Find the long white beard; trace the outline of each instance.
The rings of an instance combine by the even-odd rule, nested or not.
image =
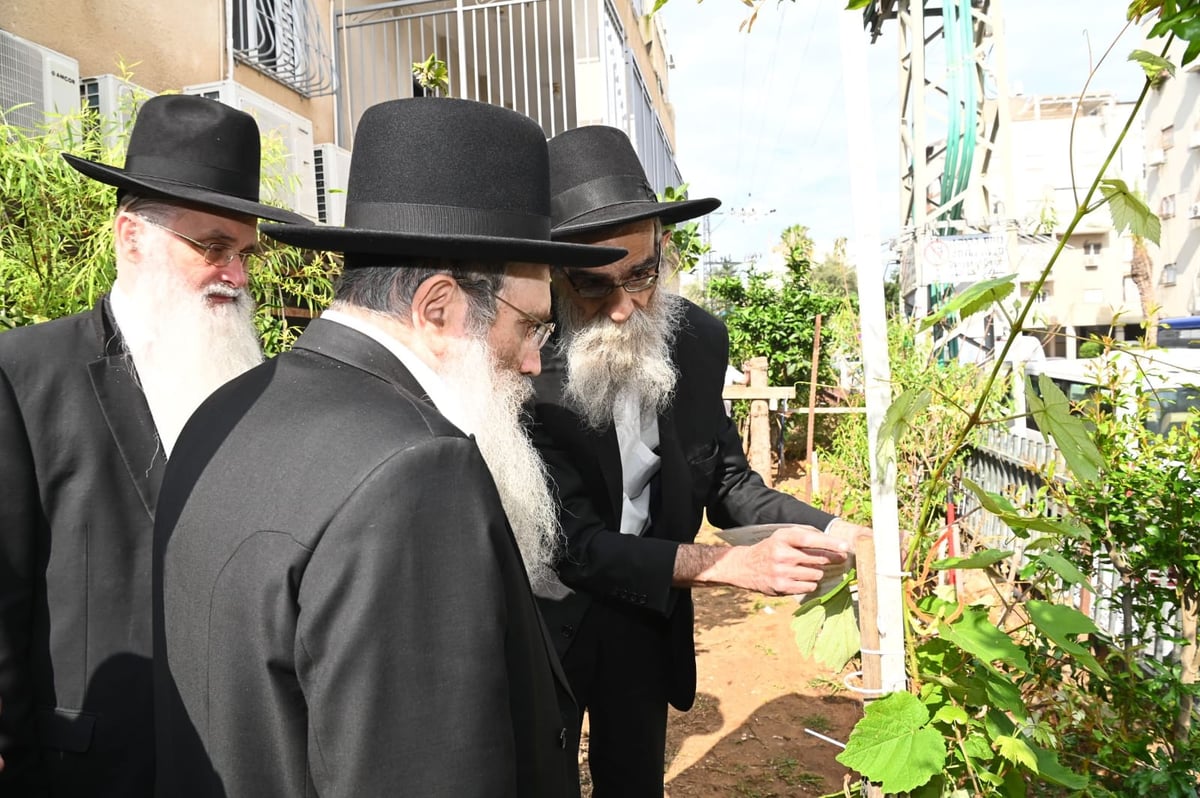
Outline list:
[[[559,547],[559,530],[556,504],[551,492],[545,465],[521,423],[522,406],[533,392],[529,378],[500,367],[484,340],[469,337],[461,341],[456,350],[445,359],[439,373],[458,396],[468,424],[475,432],[476,440],[495,483],[522,556],[529,579],[535,591],[554,580],[553,562]]]
[[[678,375],[671,357],[671,347],[686,305],[680,297],[665,292],[659,288],[643,309],[637,309],[620,325],[601,313],[586,322],[565,291],[560,292],[556,302],[558,320],[563,330],[562,345],[567,365],[565,397],[590,428],[601,431],[611,425],[618,395],[625,392],[638,398],[643,412],[648,415],[662,412],[670,404]]]
[[[187,419],[215,389],[264,360],[252,319],[253,303],[247,292],[218,284],[209,286],[199,293],[187,284],[164,256],[165,249],[161,244],[143,239],[147,248],[151,248],[155,256],[142,262],[138,280],[127,286],[118,279],[112,290],[119,305],[118,324],[155,422],[160,441],[168,458]],[[235,301],[210,305],[205,298],[210,295],[236,297]]]

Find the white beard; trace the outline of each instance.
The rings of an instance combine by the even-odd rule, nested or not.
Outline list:
[[[665,410],[672,398],[678,374],[671,358],[671,347],[686,305],[680,297],[665,292],[659,287],[644,308],[635,310],[623,323],[617,324],[605,315],[599,314],[589,321],[584,320],[565,291],[560,292],[556,302],[558,320],[563,332],[561,345],[567,363],[565,397],[590,428],[599,431],[610,427],[619,394],[627,393],[637,398],[644,415],[655,415]]]
[[[148,402],[163,449],[168,457],[188,418],[215,389],[264,360],[252,318],[253,302],[247,292],[216,283],[199,292],[189,286],[165,257],[165,246],[147,236],[142,247],[156,254],[139,264],[141,272],[131,288],[119,280],[112,286],[119,327],[137,377]],[[236,301],[210,305],[206,299],[210,295],[234,297]]]
[[[522,556],[531,585],[536,591],[555,580],[553,564],[560,545],[556,503],[551,492],[545,465],[521,423],[522,406],[533,392],[529,378],[500,367],[483,339],[469,338],[461,341],[459,347],[443,361],[438,373],[458,397],[467,423],[475,432],[477,444],[492,475]]]

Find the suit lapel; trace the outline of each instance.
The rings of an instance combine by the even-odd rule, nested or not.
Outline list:
[[[107,313],[107,299],[101,301],[93,312],[93,320],[104,355],[87,365],[93,389],[111,435],[149,517],[153,518],[166,461],[147,402],[130,369],[124,353],[122,339]]]

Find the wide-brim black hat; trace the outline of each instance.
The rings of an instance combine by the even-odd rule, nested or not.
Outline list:
[[[549,141],[551,179],[553,235],[557,238],[656,217],[664,224],[673,224],[707,214],[720,206],[720,199],[710,198],[660,203],[646,178],[645,172],[628,136],[618,128],[597,125],[577,128],[560,133]]]
[[[347,268],[362,264],[386,264],[388,257],[423,257],[496,262],[525,262],[572,266],[599,266],[626,256],[624,249],[554,242],[551,237],[549,166],[545,134],[537,123],[522,114],[491,104],[451,98],[413,98],[384,102],[366,109],[357,126],[346,192],[344,227],[265,225],[262,232],[285,243],[313,249],[345,252]]]
[[[130,134],[124,169],[67,154],[62,155],[70,165],[88,177],[136,194],[177,200],[220,211],[239,213],[282,222],[306,223],[306,218],[298,214],[259,202],[260,170],[260,138],[257,123],[249,114],[218,102],[193,95],[161,95],[149,99],[141,106]]]

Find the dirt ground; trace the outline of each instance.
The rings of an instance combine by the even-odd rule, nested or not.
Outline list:
[[[687,714],[670,710],[665,768],[667,798],[787,798],[791,796],[817,796],[841,791],[848,770],[834,759],[840,748],[807,733],[806,728],[843,742],[862,713],[862,700],[842,686],[842,675],[799,654],[789,622],[797,605],[792,598],[770,598],[737,589],[695,590],[698,693],[694,707]],[[721,544],[705,526],[696,541]],[[779,487],[798,493],[798,485],[786,480]],[[580,763],[585,782],[584,795],[588,797],[586,761]]]

